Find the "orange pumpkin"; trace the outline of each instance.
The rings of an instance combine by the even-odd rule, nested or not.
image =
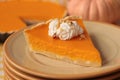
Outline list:
[[[109,22],[113,22],[119,19],[120,19],[120,0],[69,0],[67,5],[68,13],[71,15],[77,15],[82,16],[84,20],[95,20]]]

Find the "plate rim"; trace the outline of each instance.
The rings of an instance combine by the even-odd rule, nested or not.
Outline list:
[[[5,67],[10,69],[7,70],[11,71],[11,73],[15,74],[22,78],[29,80],[35,79],[36,80],[39,78],[30,77],[30,75],[29,74],[22,71],[14,67],[11,66],[14,66],[10,64],[12,63],[8,63],[10,62],[6,59],[5,55],[4,58],[3,62]],[[24,73],[26,74],[21,74]],[[18,72],[18,70],[19,70],[19,71]],[[29,76],[28,77],[28,75],[29,75]]]

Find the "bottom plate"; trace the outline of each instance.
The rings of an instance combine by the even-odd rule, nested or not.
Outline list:
[[[94,44],[100,52],[102,56],[103,60],[103,64],[102,67],[87,67],[76,65],[69,63],[57,60],[55,60],[39,54],[34,54],[28,51],[27,48],[25,39],[23,33],[23,31],[20,31],[14,34],[8,38],[4,45],[4,51],[7,59],[15,66],[21,70],[26,72],[32,74],[39,76],[50,78],[57,78],[61,79],[65,78],[69,79],[78,78],[86,78],[95,77],[113,72],[119,69],[120,69],[120,59],[119,61],[120,55],[120,36],[119,38],[120,33],[120,29],[114,25],[102,23],[95,22],[91,22],[85,21],[84,23],[91,37]]]

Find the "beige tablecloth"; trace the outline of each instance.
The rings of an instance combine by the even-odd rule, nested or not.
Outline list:
[[[2,62],[2,44],[0,44],[0,80],[3,80],[4,79],[4,75]]]

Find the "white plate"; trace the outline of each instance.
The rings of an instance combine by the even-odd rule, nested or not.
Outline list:
[[[8,38],[4,45],[4,50],[6,58],[10,61],[11,65],[12,64],[19,69],[30,74],[44,77],[49,78],[57,78],[61,79],[65,78],[69,79],[78,78],[87,78],[94,77],[110,73],[120,69],[120,59],[119,61],[120,55],[120,36],[119,38],[120,32],[120,28],[117,26],[109,24],[101,23],[97,22],[93,22],[85,21],[84,23],[93,41],[93,42],[97,48],[101,53],[103,59],[103,63],[102,67],[96,67],[98,68],[92,67],[87,67],[76,65],[61,61],[52,59],[38,54],[34,54],[28,51],[26,46],[26,42],[24,38],[23,31],[20,31],[14,34]]]

